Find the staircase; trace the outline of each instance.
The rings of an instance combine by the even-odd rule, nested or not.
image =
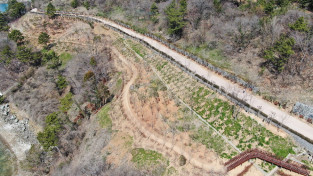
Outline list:
[[[228,172],[229,171],[233,169],[247,161],[251,159],[253,159],[257,158],[268,162],[291,171],[305,176],[309,176],[309,172],[305,167],[305,166],[286,162],[281,160],[269,153],[256,149],[251,149],[253,150],[248,150],[241,153],[228,161],[224,164],[226,167]]]

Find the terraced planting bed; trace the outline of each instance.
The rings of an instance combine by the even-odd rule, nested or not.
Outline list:
[[[292,148],[294,145],[290,139],[286,139],[273,133],[246,114],[242,112],[237,112],[239,107],[237,107],[210,89],[195,80],[190,76],[164,59],[160,57],[157,53],[151,52],[141,45],[135,42],[127,41],[127,42],[141,56],[155,68],[155,69],[164,81],[172,90],[172,92],[186,103],[196,112],[219,132],[225,136],[242,151],[252,148],[258,147],[271,152],[281,158],[285,158],[290,153],[294,153]],[[223,158],[230,158],[236,154],[236,152],[229,154],[216,152]],[[199,141],[196,135],[191,135],[195,141]],[[203,133],[199,128],[197,133]],[[211,143],[209,141],[203,141],[206,143]],[[211,147],[208,144],[207,147]]]

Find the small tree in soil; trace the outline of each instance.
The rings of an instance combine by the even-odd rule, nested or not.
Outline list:
[[[180,166],[184,166],[185,165],[187,160],[186,159],[183,155],[180,155],[179,160],[179,164]]]
[[[54,18],[55,16],[56,10],[54,6],[53,6],[51,2],[50,2],[47,7],[46,12],[46,13],[49,17],[50,18]]]
[[[46,44],[48,44],[50,40],[50,36],[45,32],[41,32],[41,33],[38,38],[38,43],[43,45],[46,46],[48,45]]]

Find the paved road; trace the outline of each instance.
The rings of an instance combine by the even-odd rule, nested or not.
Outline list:
[[[109,20],[97,17],[80,15],[77,16],[93,18],[98,20],[107,25],[111,26],[120,30],[135,38],[141,39],[160,51],[165,53],[173,58],[177,62],[178,62],[186,67],[190,70],[197,74],[221,87],[223,87],[226,92],[232,94],[236,96],[240,99],[246,102],[251,106],[260,110],[267,115],[272,118],[283,124],[287,127],[294,131],[296,131],[300,134],[313,141],[313,127],[312,127],[293,116],[283,110],[279,109],[274,105],[264,100],[260,97],[252,94],[251,92],[247,91],[236,84],[208,69],[192,60],[188,59],[188,57],[184,56],[177,52],[169,48],[163,44],[155,40],[138,33],[132,30],[119,25]]]

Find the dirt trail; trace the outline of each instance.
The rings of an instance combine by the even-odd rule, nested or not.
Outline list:
[[[214,83],[225,90],[227,94],[231,94],[236,97],[249,104],[250,106],[260,110],[260,111],[284,125],[290,129],[305,137],[311,141],[313,141],[313,127],[291,115],[284,110],[280,109],[273,104],[265,100],[261,97],[252,93],[241,87],[237,84],[233,83],[229,80],[223,77],[183,55],[169,48],[163,44],[153,39],[138,33],[133,30],[124,27],[110,20],[97,17],[89,15],[81,15],[73,13],[69,13],[65,12],[65,14],[74,16],[72,17],[89,18],[94,19],[99,21],[103,24],[113,27],[122,31],[135,38],[140,39],[146,42],[151,46],[164,53],[165,53],[171,57],[177,62],[183,65],[191,71],[201,76],[207,80]],[[37,13],[37,9],[32,11],[33,12]]]
[[[193,72],[218,85],[223,88],[227,92],[234,95],[240,99],[246,102],[251,106],[258,109],[270,117],[275,119],[282,124],[286,125],[286,126],[313,141],[313,128],[309,125],[292,116],[285,111],[266,101],[262,99],[262,97],[253,94],[253,93],[242,88],[238,85],[217,74],[197,63],[193,61],[155,40],[138,33],[130,29],[121,26],[111,21],[102,18],[87,16],[99,20],[104,24],[114,27],[121,30],[129,35],[142,40],[146,42],[160,51],[166,53],[178,62],[188,68]]]
[[[125,58],[115,50],[113,48],[113,52],[118,55],[120,60],[127,66],[127,68],[131,74],[131,78],[128,82],[124,87],[121,98],[124,111],[124,113],[129,119],[132,124],[131,125],[135,128],[136,128],[145,135],[149,139],[154,141],[162,146],[172,149],[177,154],[185,156],[185,157],[190,163],[191,164],[198,168],[201,168],[208,171],[219,172],[225,173],[224,166],[220,163],[204,163],[203,160],[199,159],[200,158],[192,157],[186,150],[179,146],[174,144],[166,139],[166,138],[159,135],[146,129],[142,123],[137,116],[133,111],[132,107],[130,103],[130,91],[129,91],[131,87],[137,78],[138,76],[138,71],[136,66]]]

